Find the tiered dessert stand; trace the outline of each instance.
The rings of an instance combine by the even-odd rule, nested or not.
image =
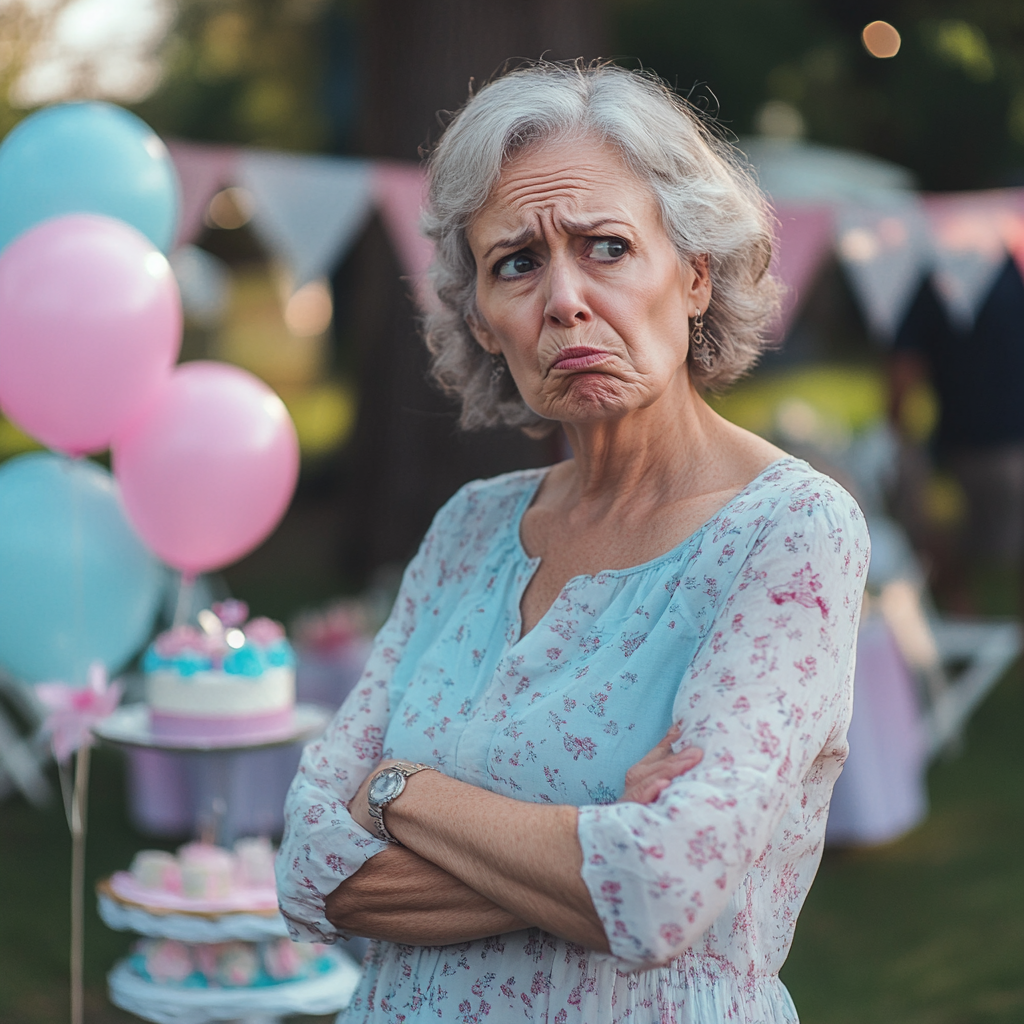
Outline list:
[[[183,987],[152,982],[135,972],[127,959],[117,963],[108,975],[109,995],[115,1005],[157,1024],[206,1024],[219,1021],[243,1021],[247,1024],[272,1024],[288,1014],[328,1014],[346,1007],[362,972],[350,955],[340,950],[329,954],[333,963],[312,976],[255,987]],[[213,911],[188,909],[188,900],[149,900],[133,890],[127,873],[119,873],[97,885],[100,916],[109,927],[153,938],[172,939],[188,943],[259,942],[285,937],[288,933],[276,906],[265,900],[249,907],[238,901]],[[99,738],[118,745],[200,754],[211,758],[211,820],[215,839],[226,846],[234,837],[224,834],[227,793],[232,759],[239,753],[307,740],[322,732],[330,713],[317,705],[297,705],[291,730],[259,741],[234,738],[220,742],[207,738],[170,740],[151,734],[147,706],[135,703],[118,709],[94,729]]]

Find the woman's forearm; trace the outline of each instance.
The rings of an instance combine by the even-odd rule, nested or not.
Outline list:
[[[527,923],[480,894],[441,868],[408,849],[391,847],[372,858],[326,898],[326,917],[335,927],[366,937],[413,945],[447,945],[528,928]]]
[[[409,778],[406,791],[385,810],[388,829],[408,847],[510,914],[561,937],[595,950],[608,951],[606,935],[581,875],[582,855],[576,835],[576,808],[567,806],[548,806],[517,801],[432,772],[422,772]]]
[[[607,951],[607,938],[581,874],[582,854],[576,832],[576,807],[543,805],[514,800],[433,772],[418,772],[408,779],[405,791],[384,810],[388,827],[407,847],[379,854],[336,891],[351,901],[362,873],[368,885],[379,877],[382,887],[367,890],[368,903],[346,902],[346,913],[372,913],[372,919],[361,922],[362,934],[391,938],[399,933],[392,931],[385,936],[381,928],[402,928],[398,941],[413,941],[403,937],[413,933],[445,936],[424,941],[452,941],[535,926],[594,950]],[[670,780],[692,769],[703,757],[699,748],[672,749],[680,733],[674,724],[659,743],[627,772],[621,801],[647,804],[656,799]],[[409,864],[418,872],[424,861],[441,874],[417,876],[403,891],[396,890],[397,874],[371,867],[385,857],[411,856],[418,854]],[[348,807],[358,823],[371,832],[376,829],[368,814],[367,794],[371,772]],[[352,922],[345,926],[360,931]]]

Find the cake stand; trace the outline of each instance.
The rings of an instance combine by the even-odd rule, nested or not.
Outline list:
[[[346,1007],[361,976],[361,969],[345,951],[332,951],[329,969],[302,979],[248,988],[184,988],[154,983],[134,973],[126,959],[117,963],[108,975],[109,996],[114,1005],[158,1024],[206,1024],[221,1021],[243,1021],[247,1024],[272,1024],[291,1014],[330,1014]],[[310,740],[322,732],[332,713],[317,705],[297,704],[291,728],[272,735],[255,738],[234,737],[226,740],[165,738],[152,734],[146,704],[132,704],[120,708],[93,728],[98,738],[120,746],[193,753],[209,761],[213,839],[226,846],[236,838],[225,831],[226,808],[232,769],[239,753]],[[283,920],[277,910],[235,910],[218,914],[170,912],[120,898],[108,879],[97,885],[100,916],[109,927],[151,937],[194,943],[236,941],[257,942],[287,936]]]
[[[361,969],[344,950],[332,950],[324,967],[313,975],[295,980],[243,988],[183,987],[157,983],[140,976],[132,968],[127,958],[118,962],[108,974],[108,993],[114,1005],[156,1024],[206,1024],[219,1021],[243,1021],[247,1024],[279,1024],[283,1015],[335,1013],[347,1005],[361,977]],[[100,918],[112,929],[133,932],[151,938],[166,938],[188,943],[257,942],[287,937],[287,931],[278,910],[239,910],[219,913],[171,911],[125,899],[115,888],[116,878],[102,881],[97,886]]]
[[[202,802],[207,809],[208,828],[203,829],[204,837],[221,845],[230,846],[238,836],[227,813],[233,773],[240,770],[240,754],[307,741],[321,734],[332,714],[330,710],[315,704],[296,704],[292,721],[286,728],[257,736],[214,739],[209,737],[169,738],[154,734],[150,727],[148,706],[144,702],[121,706],[92,729],[99,739],[124,747],[190,754],[203,759],[204,798]]]
[[[275,1024],[285,1015],[335,1013],[346,1006],[362,975],[359,967],[343,953],[337,953],[337,963],[325,972],[302,980],[246,989],[187,989],[157,984],[143,979],[133,972],[125,961],[119,962],[108,975],[109,994],[112,1002],[120,1008],[158,1024],[207,1024],[220,1021],[243,1021],[248,1024]]]

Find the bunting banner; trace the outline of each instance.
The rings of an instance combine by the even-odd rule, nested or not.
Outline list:
[[[762,182],[776,197],[777,235],[771,267],[787,286],[780,327],[784,334],[792,325],[821,265],[836,252],[872,334],[884,343],[892,340],[921,282],[930,274],[951,321],[962,329],[971,327],[1008,255],[1014,257],[1024,276],[1024,188],[921,196],[909,189],[905,171],[856,154],[835,154],[821,147],[802,147],[780,164],[773,150],[759,161]],[[177,246],[195,242],[204,229],[204,216],[212,197],[222,188],[237,184],[252,193],[252,227],[273,256],[288,268],[294,288],[331,274],[377,210],[419,307],[426,311],[438,303],[427,278],[434,247],[418,231],[427,182],[421,165],[324,156],[288,154],[171,141],[168,146],[182,182],[183,199]],[[216,307],[215,296],[196,292],[197,310]],[[181,274],[200,268],[194,252],[181,259]]]
[[[783,281],[787,290],[783,300],[780,330],[782,335],[788,332],[819,269],[834,247],[834,216],[830,207],[818,206],[805,207],[776,204],[777,235],[772,254],[771,271]]]
[[[1024,274],[1024,190],[1007,189],[983,192],[930,195],[923,200],[935,247],[933,282],[953,324],[963,330],[970,329],[1010,254]]]
[[[906,193],[894,193],[886,200],[879,199],[872,205],[844,206],[837,211],[837,252],[871,332],[884,341],[891,342],[932,265],[933,249],[927,218],[918,196]]]
[[[251,193],[253,200],[253,227],[259,237],[290,271],[293,291],[316,279],[329,276],[365,227],[373,207],[373,185],[372,166],[369,161],[322,156],[297,155],[244,150],[238,160],[237,182]]]
[[[180,217],[175,243],[175,248],[195,242],[204,230],[204,218],[211,199],[220,190],[235,183],[236,169],[239,153],[238,148],[213,146],[174,141],[168,143],[168,149],[178,174],[182,189]]]
[[[429,283],[427,273],[433,257],[433,244],[420,233],[419,224],[425,198],[426,180],[425,172],[420,166],[381,161],[374,166],[374,198],[385,228],[391,239],[404,271],[410,281],[415,299],[422,310],[428,310],[437,305],[437,299]]]

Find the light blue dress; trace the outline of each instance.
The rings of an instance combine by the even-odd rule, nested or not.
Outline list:
[[[523,551],[518,526],[546,471],[526,471],[467,485],[441,510],[406,574],[393,612],[377,639],[364,675],[322,738],[307,748],[286,805],[287,827],[277,865],[281,907],[296,938],[332,941],[338,934],[324,917],[324,897],[385,845],[353,823],[344,805],[382,755],[432,763],[455,778],[519,800],[577,805],[584,880],[607,932],[611,954],[598,954],[537,929],[442,948],[373,943],[362,983],[343,1020],[354,1022],[545,1022],[549,1024],[793,1022],[797,1014],[778,974],[791,942],[796,919],[819,863],[829,796],[846,754],[857,626],[868,559],[868,538],[861,513],[846,491],[802,462],[786,458],[771,465],[709,521],[671,551],[639,566],[572,578],[534,629],[521,638],[520,599],[539,562]],[[703,748],[703,763],[673,783],[651,806],[617,802],[627,769],[660,740],[673,720],[682,723],[680,742]]]

